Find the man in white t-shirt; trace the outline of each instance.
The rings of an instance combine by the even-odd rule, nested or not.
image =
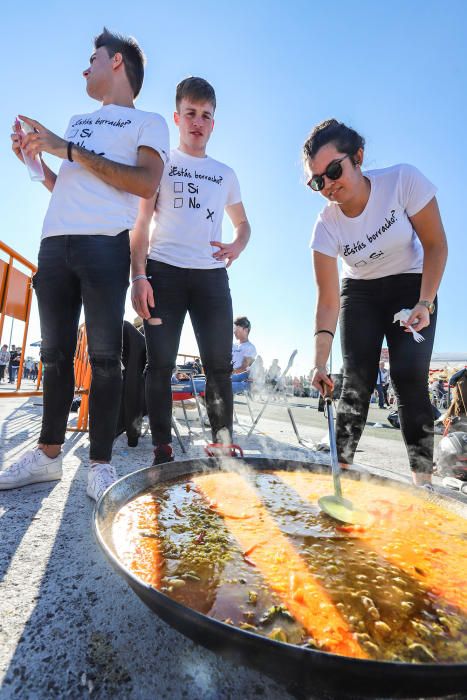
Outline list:
[[[141,203],[139,216],[132,238],[132,299],[135,310],[144,319],[148,359],[146,394],[151,432],[155,450],[154,465],[173,460],[171,429],[172,397],[170,379],[179,347],[180,336],[185,316],[189,312],[199,347],[202,363],[206,373],[206,403],[214,443],[231,443],[233,404],[231,380],[232,305],[226,268],[239,256],[247,244],[250,234],[250,228],[242,202],[238,180],[230,167],[206,155],[206,147],[214,126],[215,92],[211,85],[201,78],[192,77],[184,80],[177,86],[174,119],[180,134],[179,147],[171,151],[169,163],[164,173],[157,199]],[[224,210],[234,226],[234,241],[222,243],[222,223]],[[151,236],[148,253],[148,244],[150,228]]]
[[[236,374],[247,371],[254,361],[256,356],[256,348],[249,340],[249,335],[251,328],[251,324],[248,318],[244,316],[239,316],[234,321],[234,334],[236,341],[232,347],[232,359],[233,373]]]
[[[44,410],[39,444],[0,474],[0,489],[10,489],[32,483],[60,479],[62,474],[62,446],[74,390],[74,356],[80,312],[84,308],[92,376],[89,407],[90,415],[90,461],[87,494],[96,501],[117,476],[110,462],[121,397],[122,326],[130,263],[129,231],[135,223],[139,198],[152,198],[158,187],[169,151],[168,128],[162,116],[134,109],[134,101],[141,88],[144,75],[144,55],[135,40],[110,33],[105,29],[95,40],[89,67],[84,72],[88,95],[103,104],[96,112],[72,116],[63,139],[52,133],[37,121],[23,118],[36,131],[26,136],[12,135],[14,153],[22,160],[21,149],[31,156],[47,152],[63,160],[58,176],[42,161],[45,177],[43,183],[52,195],[44,222],[37,273],[33,281],[38,300],[42,338],[41,353],[44,369]]]

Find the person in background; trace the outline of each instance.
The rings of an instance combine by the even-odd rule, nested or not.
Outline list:
[[[232,365],[234,374],[242,373],[247,371],[254,361],[256,356],[256,349],[249,339],[251,324],[249,320],[246,316],[237,316],[234,321],[234,335],[236,340],[232,347]]]
[[[195,357],[195,358],[192,363],[193,371],[197,374],[201,374],[202,372],[202,366],[201,361],[199,357]]]
[[[386,369],[384,360],[379,363],[376,385],[376,388],[378,395],[379,408],[382,409],[389,406],[389,403],[387,393],[389,382],[389,373]]]
[[[33,360],[32,367],[30,378],[31,380],[36,381],[38,376],[39,364],[39,362]]]
[[[446,398],[447,394],[447,391],[445,387],[445,381],[442,377],[438,377],[436,381],[432,385],[433,395],[437,402],[442,404]]]
[[[21,355],[21,349],[12,344],[10,352],[10,358],[8,367],[9,375],[9,382],[12,383],[16,382],[18,373]]]
[[[69,413],[74,394],[74,361],[80,312],[84,309],[92,377],[89,406],[90,469],[88,473],[87,494],[96,501],[116,479],[115,470],[110,463],[120,407],[122,380],[122,330],[125,300],[129,280],[130,258],[129,229],[133,228],[140,198],[151,198],[157,191],[169,150],[168,126],[160,115],[135,109],[134,102],[140,91],[144,76],[144,56],[136,40],[104,30],[96,39],[88,67],[83,72],[88,95],[102,104],[96,112],[72,116],[63,139],[35,120],[21,117],[35,131],[23,137],[12,133],[12,150],[22,160],[22,150],[31,157],[46,153],[63,160],[57,176],[42,160],[45,177],[43,184],[52,194],[44,222],[37,271],[32,281],[38,301],[42,337],[41,354],[44,370],[42,427],[37,446],[30,449],[0,474],[0,489],[11,489],[38,482],[59,480],[62,476],[62,451]]]
[[[363,171],[364,139],[354,130],[333,118],[317,125],[303,146],[304,162],[308,186],[325,197],[328,203],[316,220],[311,242],[317,292],[313,386],[323,392],[326,384],[332,388],[326,366],[339,314],[344,374],[343,389],[337,412],[336,435],[339,460],[343,467],[351,464],[366,421],[371,393],[375,386],[383,341],[386,335],[391,367],[391,378],[397,398],[402,432],[407,449],[413,481],[418,486],[431,485],[433,465],[433,419],[427,380],[436,324],[437,304],[436,296],[447,258],[447,243],[435,195],[436,187],[414,166],[403,164],[377,170]],[[415,343],[410,330],[393,323],[393,315],[406,308],[411,310],[406,323],[422,334],[425,342]],[[337,258],[342,258],[343,279],[340,289]]]
[[[34,361],[31,357],[27,358],[27,359],[25,363],[25,375],[28,379],[32,379],[32,374],[34,366]]]
[[[6,368],[9,364],[10,358],[10,352],[8,351],[8,347],[5,343],[0,350],[0,383],[5,379],[5,372]]]
[[[278,364],[278,358],[274,358],[271,365],[267,371],[266,376],[266,383],[270,385],[274,391],[279,380],[281,373],[281,368]]]
[[[261,355],[257,355],[254,361],[250,366],[248,372],[248,378],[259,392],[264,387],[266,375],[263,359]]]

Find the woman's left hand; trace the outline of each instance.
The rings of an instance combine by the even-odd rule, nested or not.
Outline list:
[[[430,316],[429,311],[424,305],[420,304],[416,304],[412,310],[410,315],[408,319],[404,324],[406,327],[405,332],[410,333],[408,326],[412,326],[412,328],[418,332],[422,329],[430,325]]]

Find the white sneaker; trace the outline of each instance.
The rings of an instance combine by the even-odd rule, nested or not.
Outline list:
[[[110,485],[114,483],[117,479],[115,469],[108,463],[98,463],[90,468],[88,473],[87,494],[88,496],[97,502]]]
[[[0,490],[4,490],[22,487],[34,483],[60,480],[62,476],[62,462],[63,458],[61,453],[55,458],[49,458],[39,447],[35,447],[27,452],[18,460],[0,472]]]

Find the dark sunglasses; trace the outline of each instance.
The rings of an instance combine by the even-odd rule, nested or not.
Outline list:
[[[307,183],[308,187],[317,192],[322,190],[325,185],[324,176],[333,181],[339,179],[342,175],[343,169],[340,163],[346,158],[350,156],[348,154],[339,159],[332,161],[327,167],[325,171],[322,175],[313,175]]]

